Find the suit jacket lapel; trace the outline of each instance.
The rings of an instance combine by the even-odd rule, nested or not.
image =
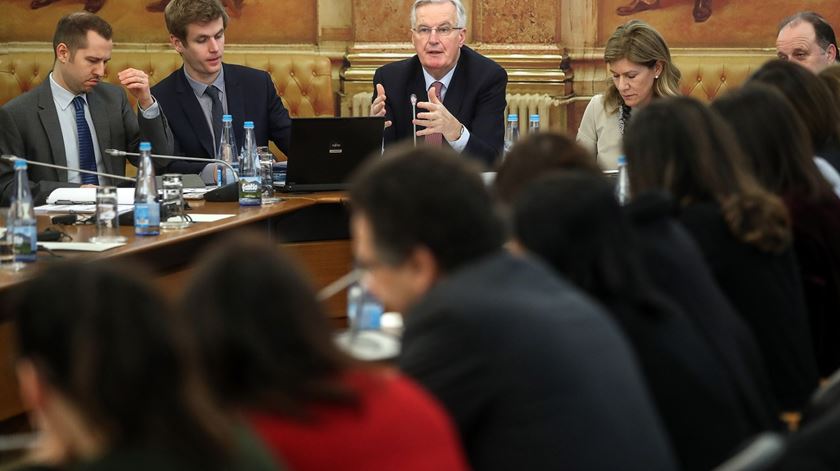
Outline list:
[[[252,120],[253,117],[245,117],[245,91],[239,82],[239,78],[231,68],[223,64],[228,114],[232,115],[233,119],[233,128],[237,145],[241,147],[244,143],[243,125],[245,120]],[[267,135],[269,130],[261,130]]]
[[[115,114],[109,112],[106,105],[95,88],[91,92],[86,94],[87,101],[91,117],[96,134],[101,158],[106,168],[99,170],[109,173],[123,173],[114,171],[112,158],[103,152],[111,145],[110,124],[110,119],[116,119],[116,115],[119,115],[120,122],[122,122],[121,110]],[[131,151],[131,149],[125,149]]]
[[[54,164],[65,166],[67,165],[66,153],[60,124],[50,85],[49,77],[37,88],[37,97],[38,115],[50,145],[52,159]],[[55,170],[59,181],[67,181],[67,172]]]
[[[464,46],[461,51],[457,66],[445,95],[443,103],[447,110],[455,117],[459,119],[462,104],[467,93],[467,76],[468,72],[465,57],[465,52],[466,46]]]
[[[415,117],[411,115],[410,98],[411,94],[415,94],[418,102],[428,102],[428,91],[426,87],[424,75],[422,67],[417,56],[415,56],[413,60],[413,64],[416,70],[408,76],[415,77],[410,82],[406,88],[406,92],[405,103],[409,103],[409,108],[407,109],[407,113],[410,117],[408,122],[409,130],[407,134],[410,138],[413,133],[413,126],[410,120]],[[426,111],[418,107],[415,111],[418,113]],[[423,127],[418,127],[418,130],[423,129]]]
[[[198,140],[209,157],[214,158],[214,147],[212,133],[207,124],[204,113],[196,97],[192,88],[188,82],[182,65],[180,72],[180,80],[176,82],[176,91],[179,95],[177,102],[182,106],[182,110],[186,118],[189,122]]]

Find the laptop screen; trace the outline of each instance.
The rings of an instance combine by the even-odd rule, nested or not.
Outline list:
[[[381,154],[384,125],[384,117],[343,117],[339,118],[292,118],[290,150],[289,149],[285,191],[317,191],[346,189],[349,176],[368,157]]]

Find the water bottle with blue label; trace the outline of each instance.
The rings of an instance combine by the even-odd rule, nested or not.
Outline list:
[[[22,160],[16,160],[14,164],[16,188],[9,211],[7,230],[11,230],[14,258],[15,262],[35,262],[37,257],[37,227],[27,173],[27,163]]]
[[[538,133],[540,129],[540,114],[531,114],[529,118],[529,127],[528,131],[529,135]]]
[[[626,158],[623,154],[618,157],[616,188],[615,186],[616,197],[619,203],[623,205],[627,203],[630,197],[630,188],[628,170],[627,172]]]
[[[380,321],[384,310],[382,305],[369,290],[365,289],[361,283],[355,283],[348,288],[347,314],[350,325],[353,330],[379,330],[381,325]]]
[[[150,156],[152,145],[148,142],[140,142],[140,155],[134,199],[134,220],[135,234],[142,236],[158,235],[160,231],[160,207],[158,202],[154,168]]]
[[[506,155],[515,144],[518,140],[519,136],[519,123],[518,114],[509,114],[508,116],[504,139],[504,154]]]
[[[227,114],[222,117],[223,126],[220,141],[217,150],[217,154],[216,158],[236,167],[238,163],[235,138],[232,127],[232,115]],[[218,186],[224,185],[235,181],[227,166],[218,165],[216,171],[216,182]]]

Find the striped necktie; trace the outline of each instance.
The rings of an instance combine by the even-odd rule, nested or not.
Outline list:
[[[76,96],[73,100],[77,130],[79,159],[79,167],[84,170],[97,171],[95,155],[90,128],[86,119],[84,108],[86,102],[82,96]],[[81,173],[80,178],[82,184],[98,184],[98,178],[96,175]]]

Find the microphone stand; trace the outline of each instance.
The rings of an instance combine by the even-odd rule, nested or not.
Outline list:
[[[234,179],[238,180],[239,177],[238,173],[231,164],[222,160],[215,159],[180,156],[155,154],[149,154],[153,158],[190,161],[213,163],[222,165],[228,168],[234,174]],[[105,152],[110,155],[119,157],[132,156],[139,156],[139,153],[129,152],[113,149],[106,149]]]
[[[417,97],[413,92],[410,96],[410,100],[412,108],[412,112],[413,134],[413,144],[416,149],[417,143],[417,137],[416,133],[417,131],[417,127],[414,121],[416,118],[416,111]]]
[[[127,181],[136,182],[136,178],[102,172],[88,170],[79,168],[75,168],[53,164],[27,159],[12,155],[1,155],[0,159],[12,162],[19,160],[26,162],[29,165],[38,166],[57,169],[100,176]]]

